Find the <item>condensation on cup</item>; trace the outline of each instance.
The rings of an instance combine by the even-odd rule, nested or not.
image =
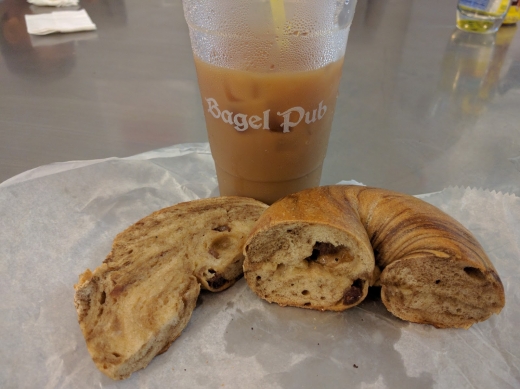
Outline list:
[[[220,194],[245,196],[271,203],[284,196],[302,189],[319,185],[323,161],[326,154],[348,36],[357,0],[270,0],[183,0],[185,17],[188,24],[211,150],[215,162]]]

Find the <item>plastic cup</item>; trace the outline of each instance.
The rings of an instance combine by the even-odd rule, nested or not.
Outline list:
[[[511,0],[458,0],[457,7],[457,27],[464,31],[487,34],[494,33],[499,29],[503,22],[511,3]]]
[[[246,196],[270,203],[288,194],[319,185],[323,161],[325,157],[332,123],[348,35],[354,12],[356,1],[320,0],[183,0],[185,17],[188,24],[211,150],[215,162],[220,194]]]

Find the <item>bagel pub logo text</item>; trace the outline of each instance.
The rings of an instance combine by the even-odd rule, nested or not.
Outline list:
[[[270,129],[270,115],[272,114],[270,109],[263,111],[261,115],[248,115],[240,113],[235,113],[228,110],[221,110],[217,102],[214,98],[205,98],[208,105],[208,112],[216,119],[220,119],[225,123],[232,125],[237,131],[242,132],[248,130],[249,128],[257,130],[258,129],[278,131],[280,129]],[[322,119],[327,111],[327,106],[321,101],[316,109],[310,111],[306,111],[301,107],[293,107],[283,112],[277,112],[276,115],[283,118],[283,122],[280,125],[283,133],[289,133],[291,128],[295,127],[303,121],[308,124],[313,123]]]

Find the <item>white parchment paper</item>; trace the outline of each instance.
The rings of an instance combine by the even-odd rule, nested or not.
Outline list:
[[[455,217],[473,232],[483,245],[500,274],[506,290],[506,306],[501,314],[465,330],[439,330],[429,326],[406,323],[390,315],[376,296],[371,296],[356,308],[340,313],[325,313],[271,305],[257,298],[242,280],[230,289],[218,294],[205,293],[188,326],[167,352],[155,358],[147,368],[120,382],[112,381],[97,370],[88,353],[77,322],[73,301],[73,286],[82,271],[97,267],[104,259],[116,234],[139,219],[156,210],[181,201],[218,195],[213,161],[207,144],[184,144],[128,158],[54,164],[30,171],[0,184],[0,388],[385,388],[520,388],[520,202],[516,196],[478,189],[452,188],[421,197]]]

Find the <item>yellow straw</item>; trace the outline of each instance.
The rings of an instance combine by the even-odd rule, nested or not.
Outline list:
[[[270,4],[275,28],[279,30],[279,33],[283,33],[283,27],[285,23],[285,15],[284,0],[270,0]]]

